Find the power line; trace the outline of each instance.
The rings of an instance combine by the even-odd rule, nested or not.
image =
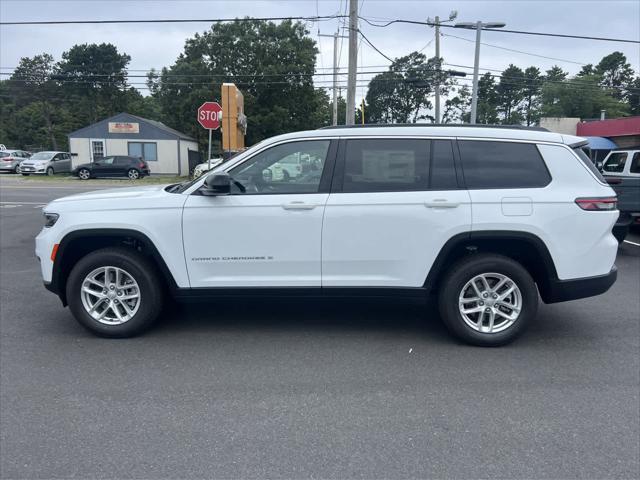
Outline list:
[[[504,50],[536,57],[557,61],[575,64],[582,66],[588,65],[587,64],[570,60],[547,56],[524,51],[509,48],[487,43],[483,42],[479,42],[483,45],[490,47]],[[470,39],[449,34],[443,34],[443,36],[454,38],[465,41],[471,43],[475,43],[475,41]]]
[[[125,24],[148,23],[214,23],[237,22],[266,21],[281,21],[292,20],[316,22],[319,21],[326,21],[343,17],[343,15],[337,15],[314,16],[284,17],[258,17],[203,19],[144,19],[122,20],[58,20],[36,21],[20,21],[0,22],[0,26],[52,25],[83,24]]]
[[[576,35],[541,32],[502,29],[483,28],[482,30],[500,33],[506,33],[528,35],[578,39],[627,43],[640,44],[639,40],[623,39],[606,37],[584,36]],[[375,27],[384,28],[396,23],[412,24],[419,25],[435,26],[435,22],[398,19],[391,20],[383,24],[377,24],[372,22],[366,18],[360,17],[363,20],[370,25]],[[453,25],[441,25],[441,27],[450,28],[457,28]]]
[[[389,57],[379,50],[376,46],[372,44],[362,31],[363,30],[358,29],[358,31],[365,41],[378,53],[386,59],[393,63],[394,61]]]

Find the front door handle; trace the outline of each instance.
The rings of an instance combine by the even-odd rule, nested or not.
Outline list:
[[[287,203],[282,205],[282,208],[286,210],[310,210],[315,209],[317,205],[315,204],[307,203],[300,201],[292,201],[294,202]]]
[[[434,199],[433,201],[429,202],[425,202],[425,206],[428,208],[456,208],[461,204],[458,202],[451,202],[445,199]]]

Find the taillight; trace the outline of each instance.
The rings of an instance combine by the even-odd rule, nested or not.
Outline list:
[[[140,168],[144,168],[145,166],[144,162],[140,162],[138,166]]]
[[[609,211],[617,209],[617,197],[587,197],[585,198],[578,198],[574,201],[581,209],[589,211]]]

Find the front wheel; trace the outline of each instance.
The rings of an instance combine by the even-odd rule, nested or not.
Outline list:
[[[139,178],[140,177],[140,173],[135,169],[130,169],[129,171],[128,169],[127,175],[130,180],[135,180]]]
[[[158,317],[162,309],[162,288],[156,268],[148,259],[137,252],[126,248],[106,248],[94,252],[82,258],[72,269],[67,282],[66,294],[70,309],[78,322],[84,327],[97,335],[105,337],[129,337],[140,333],[148,328]]]
[[[84,168],[78,171],[78,177],[83,180],[87,180],[90,178],[91,174],[89,170]]]
[[[22,176],[28,176],[31,174],[27,173],[21,173]]]
[[[54,174],[55,173],[53,168],[52,167],[48,167],[46,171],[47,176],[53,176]]]
[[[499,346],[509,343],[519,336],[536,316],[538,304],[538,293],[534,280],[522,265],[507,257],[490,254],[474,254],[456,263],[445,275],[439,291],[439,307],[442,318],[449,331],[466,343],[481,346]]]

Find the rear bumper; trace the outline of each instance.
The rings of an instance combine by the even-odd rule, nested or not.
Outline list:
[[[614,265],[609,273],[604,275],[591,277],[567,280],[554,280],[550,282],[542,298],[545,303],[554,303],[572,300],[594,296],[604,293],[614,284],[617,278],[617,267]]]

